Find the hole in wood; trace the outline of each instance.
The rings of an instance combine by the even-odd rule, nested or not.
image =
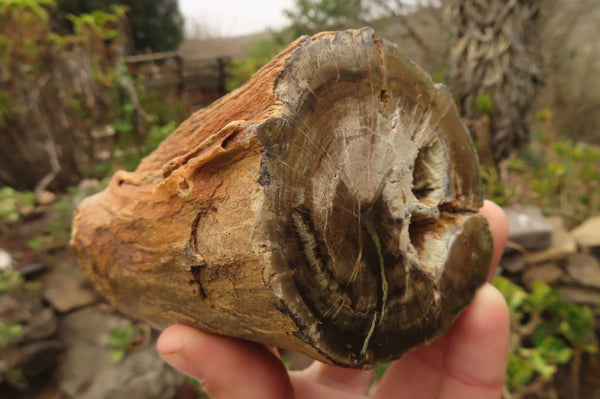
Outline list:
[[[445,166],[445,156],[443,147],[439,141],[436,140],[431,143],[421,148],[415,161],[413,176],[413,186],[412,191],[416,198],[421,202],[425,202],[431,205],[437,205],[442,198],[443,194],[443,181]]]

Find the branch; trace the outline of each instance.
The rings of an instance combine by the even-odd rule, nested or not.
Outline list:
[[[406,16],[405,11],[408,6],[401,0],[395,0],[395,7],[391,6],[389,3],[384,0],[377,0],[376,3],[380,5],[383,9],[390,13],[393,17],[398,18],[403,25],[406,29],[408,34],[417,44],[423,52],[425,57],[429,56],[430,51],[430,47],[425,40],[413,27]]]

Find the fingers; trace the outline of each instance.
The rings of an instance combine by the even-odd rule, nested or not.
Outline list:
[[[503,210],[499,206],[492,202],[486,200],[483,207],[480,209],[480,213],[488,219],[489,225],[494,241],[494,250],[491,265],[489,279],[490,280],[494,277],[496,268],[498,265],[508,238],[508,224],[506,216]]]
[[[157,343],[157,348],[163,359],[177,369],[201,382],[205,391],[214,399],[249,399],[253,398],[268,399],[290,399],[294,397],[292,386],[285,368],[277,357],[265,347],[259,344],[201,332],[193,328],[182,325],[174,325],[163,331]]]
[[[473,303],[457,320],[447,335],[447,345],[444,369],[445,376],[441,388],[440,399],[462,398],[467,399],[499,399],[501,395],[505,374],[510,332],[508,307],[501,293],[491,285],[487,284],[477,292]]]
[[[374,371],[370,370],[361,370],[337,367],[314,361],[312,365],[298,374],[305,378],[310,379],[318,384],[325,385],[333,388],[337,388],[341,391],[361,393],[366,393],[375,377]]]
[[[500,397],[504,376],[508,343],[508,312],[503,297],[492,287],[488,285],[479,290],[471,306],[462,314],[446,336],[426,347],[411,352],[393,364],[381,383],[376,398],[398,397],[483,399]],[[204,388],[213,399],[259,398],[264,399],[294,399],[294,391],[287,372],[276,355],[260,344],[205,333],[183,325],[174,325],[163,331],[156,346],[164,360],[176,368],[202,382]],[[298,397],[362,398],[372,381],[372,372],[346,369],[316,363],[305,371],[292,374]],[[488,219],[494,242],[491,277],[500,259],[508,234],[506,218],[501,208],[490,202],[486,202],[480,211]]]
[[[507,306],[501,294],[491,284],[486,284],[477,293],[471,305],[457,320],[447,334],[426,347],[419,348],[407,354],[392,365],[380,383],[375,398],[384,399],[390,398],[463,399],[500,399],[505,373],[509,339],[509,318]]]
[[[426,399],[438,399],[443,379],[444,360],[446,345],[445,335],[430,344],[407,353],[401,358],[391,364],[381,381],[374,396],[374,399],[409,399],[413,398]]]

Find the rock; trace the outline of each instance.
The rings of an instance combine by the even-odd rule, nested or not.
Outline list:
[[[43,303],[39,294],[30,292],[25,284],[16,284],[0,295],[0,318],[2,338],[3,343],[0,347],[0,381],[6,381],[14,388],[19,390],[26,389],[30,378],[37,377],[55,365],[59,354],[64,345],[53,337],[57,328],[57,319],[53,310]],[[21,378],[11,378],[11,371],[19,368],[22,374]]]
[[[513,252],[505,253],[501,259],[500,263],[500,267],[505,270],[511,273],[520,273],[526,268],[527,264],[526,257],[519,252]]]
[[[580,305],[600,306],[600,293],[595,290],[587,288],[575,287],[563,287],[558,289],[558,290],[566,301]]]
[[[509,229],[509,240],[523,247],[528,250],[539,250],[547,248],[550,244],[553,230],[553,226],[537,207],[517,205],[517,206],[508,207],[504,209],[508,219]]]
[[[527,255],[527,262],[533,264],[559,260],[564,258],[570,254],[574,254],[577,250],[577,245],[575,240],[571,234],[566,229],[563,221],[561,217],[554,216],[546,218],[553,225],[553,230],[550,247],[544,250],[532,252]]]
[[[23,336],[31,340],[36,340],[49,337],[53,335],[57,328],[57,319],[53,309],[45,308],[38,312],[36,316],[30,320],[29,324],[23,329]]]
[[[13,261],[12,257],[9,252],[3,249],[0,249],[0,271],[7,270],[12,270],[13,268]]]
[[[18,390],[22,390],[27,389],[29,379],[41,376],[46,371],[53,367],[57,363],[57,358],[64,348],[64,344],[57,340],[52,339],[50,340],[37,341],[17,346],[10,346],[2,350],[0,361],[0,382],[4,380],[14,388]],[[19,368],[22,374],[20,378],[7,378],[11,371]]]
[[[16,339],[11,342],[15,343],[26,342],[50,337],[55,333],[57,326],[57,320],[53,310],[47,307],[43,304],[39,295],[28,293],[24,287],[21,286],[0,296],[0,321],[7,325],[18,324],[22,326],[22,331]]]
[[[80,191],[85,192],[88,196],[90,192],[91,193],[99,191],[102,189],[102,184],[99,180],[95,179],[84,179],[78,184],[77,188],[79,192]]]
[[[596,247],[600,246],[600,216],[595,216],[585,221],[580,225],[571,231],[571,233],[578,244],[579,245],[584,248],[588,248]]]
[[[89,305],[98,302],[99,298],[95,291],[90,287],[83,272],[79,269],[71,269],[65,270],[60,269],[56,270],[52,270],[46,274],[41,278],[42,286],[42,295],[58,312],[65,313],[81,307]]]
[[[85,197],[102,190],[103,186],[101,182],[95,179],[84,179],[79,183],[77,187],[77,191],[73,198],[73,205],[76,206],[82,202]]]
[[[524,273],[522,279],[525,284],[530,287],[533,281],[540,281],[545,283],[549,285],[552,285],[561,280],[564,275],[563,271],[560,267],[553,263],[549,263],[541,265],[530,267]]]
[[[111,359],[112,348],[107,345],[108,338],[113,331],[127,326],[131,321],[119,315],[103,312],[100,307],[86,307],[64,316],[61,320],[58,333],[61,338],[69,341],[69,346],[59,367],[58,373],[64,394],[70,397],[80,399],[131,399],[135,398],[162,399],[175,398],[184,377],[163,362],[154,347],[155,342],[151,341],[143,348],[125,356],[122,362],[115,364]]]
[[[23,276],[29,278],[32,276],[39,274],[42,272],[47,270],[47,266],[43,263],[37,262],[31,262],[33,263],[28,263],[28,264],[19,269],[19,273]]]
[[[46,190],[45,190],[35,193],[35,197],[36,203],[42,206],[48,206],[56,202],[57,198],[56,194]]]
[[[154,399],[177,398],[179,387],[183,381],[183,376],[176,372],[161,359],[152,345],[144,350],[131,355],[121,364],[117,368],[110,367],[98,375],[89,392],[93,392],[96,385],[104,392],[104,396],[89,395],[88,398],[119,399],[141,398]]]
[[[574,254],[567,259],[566,269],[570,277],[577,282],[585,286],[598,289],[600,290],[600,263],[594,256],[587,254]]]
[[[55,340],[46,340],[44,341],[38,341],[23,346],[19,348],[19,361],[13,366],[20,368],[27,379],[39,376],[51,367],[56,364],[57,356],[61,353],[64,348],[64,344],[62,342]]]

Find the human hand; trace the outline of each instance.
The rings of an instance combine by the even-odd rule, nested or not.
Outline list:
[[[287,371],[274,351],[260,344],[207,333],[182,325],[174,325],[163,331],[156,346],[164,360],[184,373],[200,381],[205,391],[214,399],[365,399],[374,377],[374,371],[347,369],[316,362],[303,371]],[[489,283],[479,289],[472,303],[459,317],[445,335],[428,345],[409,352],[391,364],[371,397],[380,399],[485,399],[500,398],[504,380],[509,340],[509,316],[507,306],[501,294]],[[499,207],[487,201],[480,212],[488,218],[494,241],[494,251],[490,279],[493,275],[507,239],[508,229],[505,215]]]

